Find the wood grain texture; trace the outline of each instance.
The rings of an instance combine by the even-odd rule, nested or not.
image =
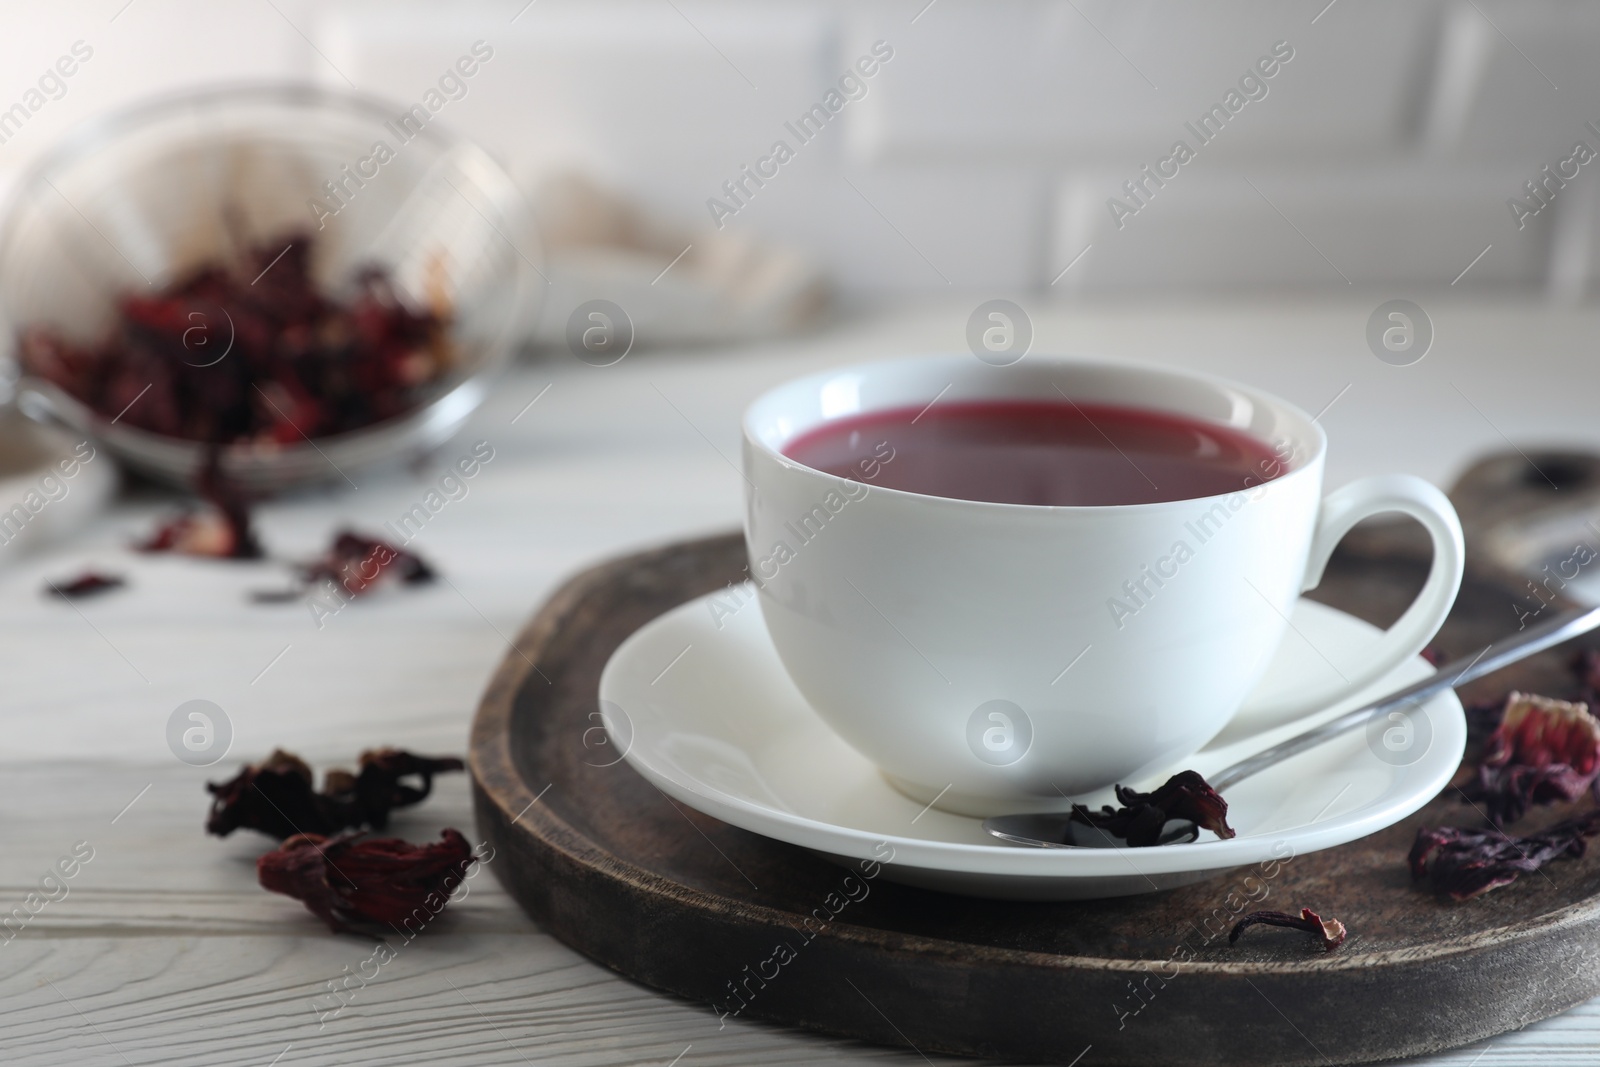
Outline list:
[[[467,896],[413,942],[390,938],[400,951],[334,1015],[327,984],[359,971],[376,943],[365,937],[332,935],[295,901],[263,891],[254,882],[254,860],[271,842],[243,831],[223,841],[202,834],[205,770],[56,764],[0,767],[0,807],[14,819],[0,867],[0,904],[18,906],[56,859],[81,839],[93,843],[95,857],[69,882],[67,896],[47,905],[11,941],[0,941],[0,1063],[264,1067],[291,1045],[279,1064],[555,1064],[569,1067],[668,1063],[692,1043],[685,1065],[804,1064],[834,1061],[852,1045],[735,1021],[725,1028],[680,1001],[626,981],[582,958],[531,923],[492,877],[476,877]],[[471,829],[470,797],[465,775],[443,778],[428,805],[397,817],[392,831],[413,840],[432,838],[446,824]],[[900,1052],[859,1047],[863,1063],[901,1062]],[[110,820],[141,791],[142,797],[113,825]]]
[[[1600,991],[1600,864],[1563,864],[1466,906],[1442,904],[1412,886],[1404,858],[1419,824],[1475,824],[1475,813],[1451,790],[1412,818],[1361,841],[1162,894],[1067,904],[1000,904],[879,883],[835,918],[812,919],[848,873],[806,852],[701,816],[664,796],[596,743],[595,686],[611,649],[642,623],[678,603],[739,578],[744,565],[743,539],[730,535],[636,555],[591,569],[565,585],[526,627],[487,692],[474,727],[471,757],[480,832],[502,852],[493,870],[540,923],[560,938],[632,978],[704,1002],[715,1015],[748,1015],[925,1051],[1091,1064],[1302,1064],[1370,1062],[1430,1052],[1494,1035],[1563,1010]],[[1378,622],[1399,613],[1426,570],[1410,556],[1345,551],[1325,576],[1321,597]],[[1263,905],[1293,911],[1308,905],[1344,920],[1354,934],[1337,954],[1320,954],[1301,937],[1259,936],[1229,947],[1225,934],[1238,912]],[[1439,640],[1466,651],[1505,633],[1506,587],[1474,577]],[[1478,689],[1514,686],[1561,694],[1572,687],[1564,648],[1509,669]]]

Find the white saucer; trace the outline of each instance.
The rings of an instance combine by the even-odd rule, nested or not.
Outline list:
[[[613,741],[632,767],[674,799],[735,826],[808,849],[841,863],[885,859],[882,877],[916,886],[982,897],[1027,900],[1089,899],[1158,891],[1202,880],[1238,867],[1324,849],[1366,836],[1411,815],[1446,786],[1465,752],[1466,728],[1460,702],[1448,691],[1426,702],[1414,728],[1422,754],[1408,765],[1394,765],[1375,754],[1384,747],[1357,730],[1240,783],[1228,791],[1229,819],[1238,837],[1145,849],[1046,850],[1001,844],[983,832],[979,820],[924,807],[891,787],[873,765],[838,738],[809,707],[788,678],[770,642],[753,589],[714,593],[720,607],[714,615],[710,596],[682,605],[635,632],[613,654],[600,679],[601,714]],[[1263,689],[1323,671],[1374,639],[1375,628],[1337,610],[1302,600]],[[1234,728],[1184,764],[1206,775],[1301,729],[1423,676],[1432,669],[1420,657],[1398,668],[1367,693],[1302,722],[1245,738]],[[1248,703],[1237,722],[1249,722]]]

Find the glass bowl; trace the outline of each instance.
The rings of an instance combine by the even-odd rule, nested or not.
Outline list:
[[[20,331],[42,325],[74,345],[94,345],[112,331],[122,296],[152,294],[207,262],[235,262],[242,247],[260,246],[294,230],[312,237],[310,273],[320,291],[339,300],[354,294],[362,268],[381,266],[407,306],[448,306],[451,360],[410,410],[348,432],[284,442],[228,444],[218,455],[222,475],[244,492],[260,495],[321,482],[353,481],[354,473],[378,461],[419,455],[445,442],[487,395],[490,380],[531,324],[542,289],[534,284],[536,245],[528,209],[511,178],[480,147],[439,130],[426,112],[308,85],[215,88],[151,102],[82,126],[22,179],[0,228],[0,306],[17,405],[31,417],[59,421],[100,441],[126,464],[165,482],[194,487],[209,446],[122,423],[22,368],[18,353]],[[206,361],[232,342],[230,323],[205,323]]]

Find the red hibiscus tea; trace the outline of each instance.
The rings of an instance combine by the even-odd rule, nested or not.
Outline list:
[[[793,440],[784,451],[789,458],[820,471],[860,479],[862,470],[877,468],[872,484],[926,495],[1000,503],[1065,506],[1129,505],[1197,498],[1240,491],[1285,473],[1290,468],[1268,444],[1237,429],[1166,412],[1072,402],[996,400],[882,410],[827,423]]]

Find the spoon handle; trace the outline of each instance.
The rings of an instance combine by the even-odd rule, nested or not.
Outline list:
[[[1375,715],[1403,705],[1419,705],[1425,699],[1441,691],[1454,688],[1600,627],[1600,606],[1562,615],[1484,647],[1474,655],[1448,663],[1427,677],[1374,702],[1348,712],[1331,721],[1297,735],[1230,766],[1210,778],[1211,785],[1219,792],[1258,772],[1366,723]]]

